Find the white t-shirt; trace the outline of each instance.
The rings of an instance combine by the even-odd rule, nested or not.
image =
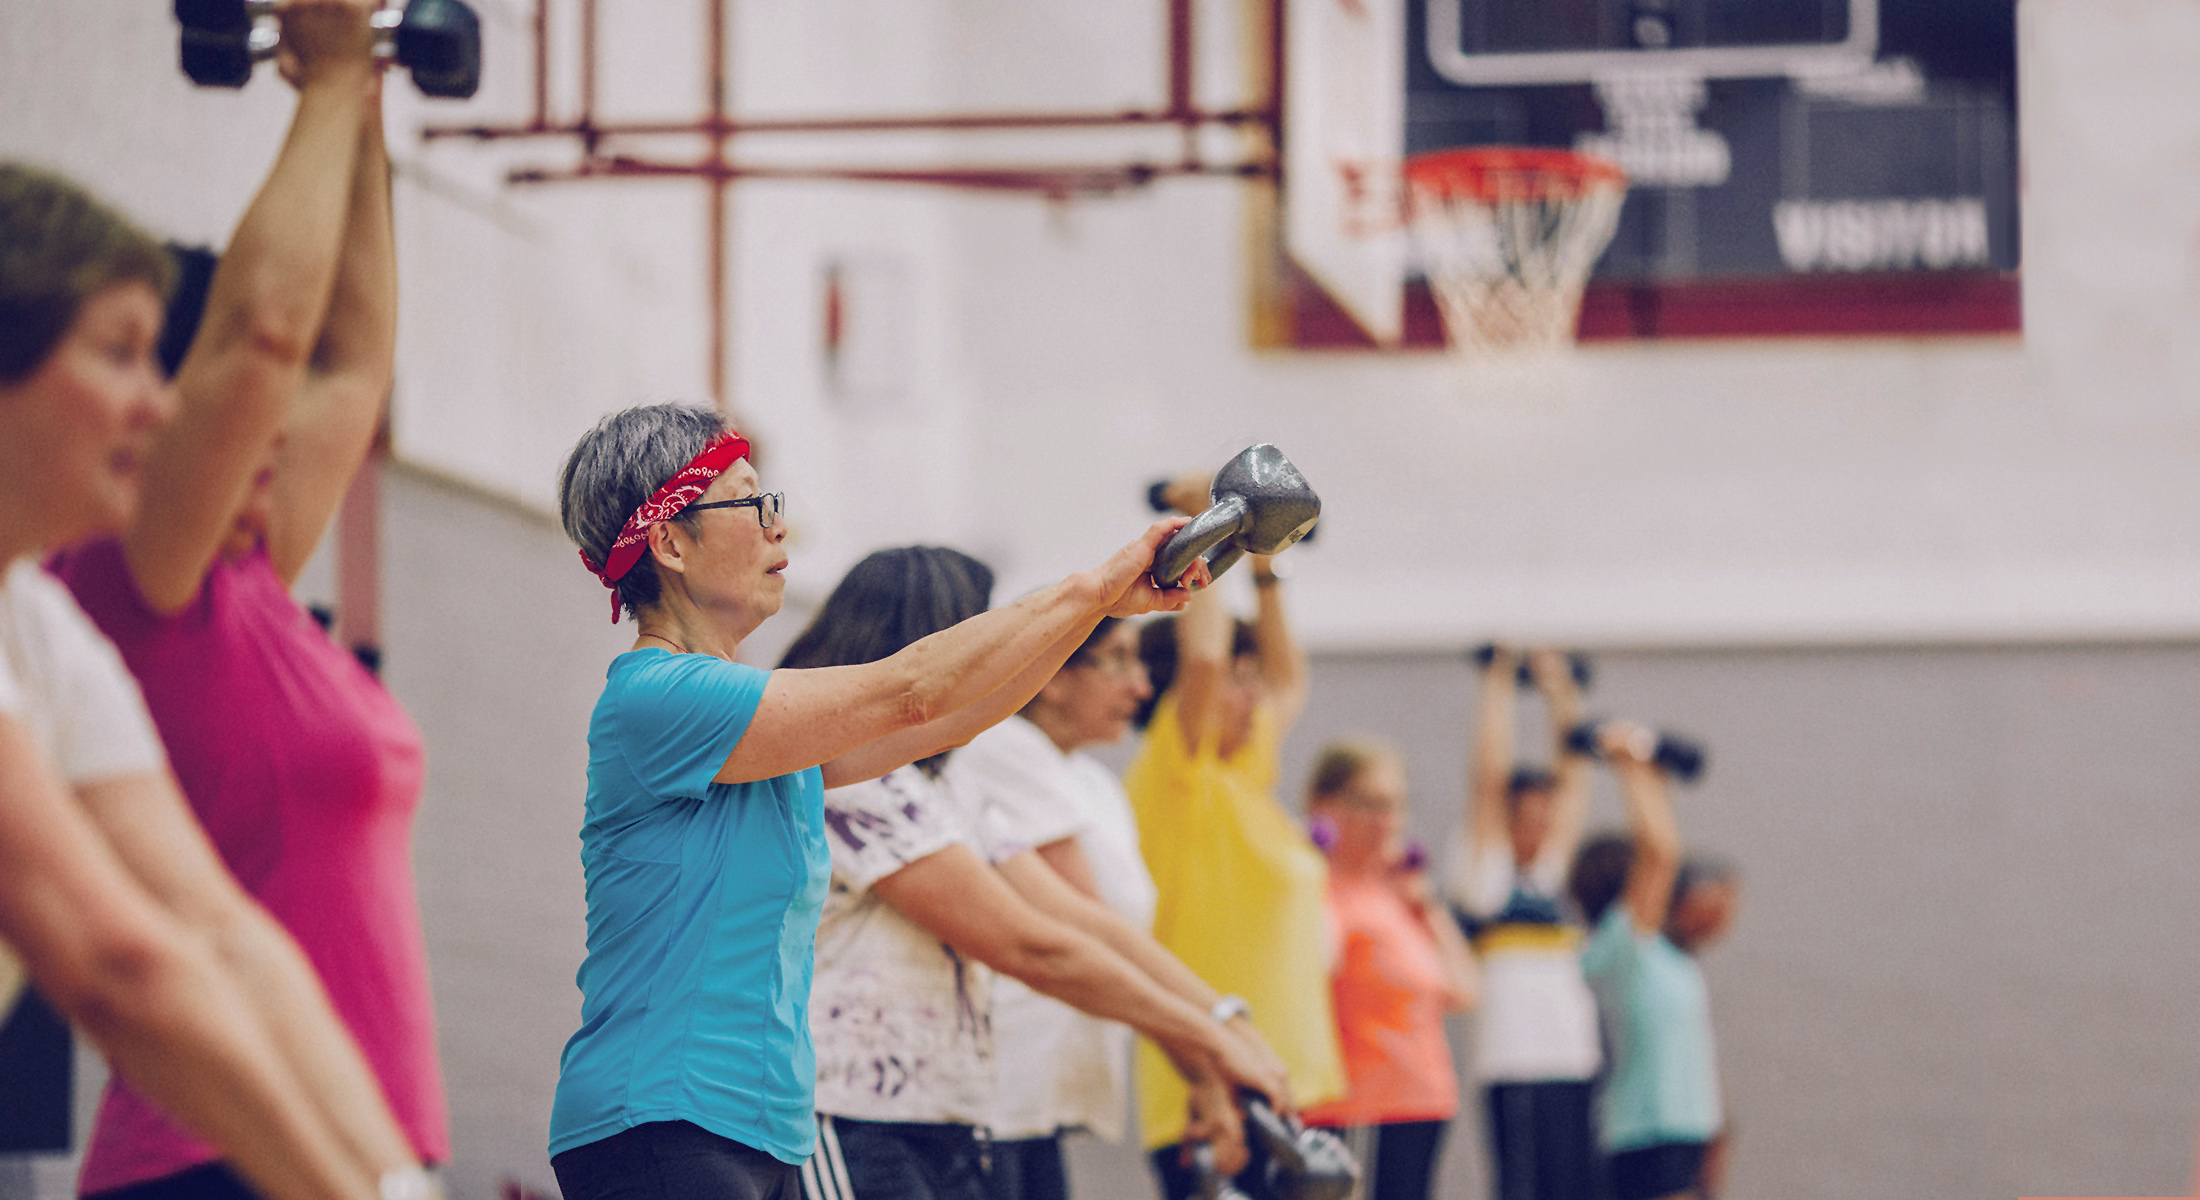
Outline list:
[[[1566,920],[1559,898],[1565,863],[1547,857],[1525,873],[1518,871],[1510,843],[1473,846],[1465,828],[1454,830],[1448,889],[1452,903],[1469,918],[1481,971],[1481,998],[1477,1013],[1473,1072],[1484,1083],[1590,1080],[1597,1073],[1602,1058],[1594,997],[1581,968],[1582,931]]]
[[[1036,848],[1074,835],[1092,868],[1104,902],[1140,929],[1150,929],[1158,896],[1138,848],[1136,821],[1120,782],[1103,764],[1083,753],[1064,754],[1043,731],[1023,717],[1012,717],[979,736],[951,758],[949,772],[976,802],[993,836]],[[999,1060],[1016,1066],[1000,1075],[992,1124],[995,1136],[1004,1140],[1050,1136],[1063,1129],[1083,1128],[1116,1142],[1125,1135],[1131,1031],[1120,1024],[1100,1020],[1035,992],[1015,979],[995,977],[992,1026]]]
[[[72,785],[162,770],[167,760],[138,688],[111,642],[95,628],[63,585],[26,558],[9,564],[0,578],[0,714],[23,724],[57,773]],[[0,1021],[11,1011],[22,982],[21,966],[0,944]]]
[[[823,807],[833,871],[818,930],[810,1015],[818,1072],[815,1104],[820,1113],[863,1120],[984,1125],[991,1115],[994,1083],[993,1044],[990,1021],[992,971],[964,958],[875,895],[871,885],[910,864],[959,843],[996,862],[1017,848],[984,838],[973,808],[946,785],[911,765],[881,778],[823,792]]]

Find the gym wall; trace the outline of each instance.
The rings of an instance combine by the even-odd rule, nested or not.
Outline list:
[[[2170,1195],[2189,1183],[2200,1088],[2200,912],[2200,745],[2184,733],[2200,700],[2200,643],[1601,650],[1591,711],[1634,714],[1705,739],[1712,755],[1704,783],[1676,794],[1687,840],[1734,856],[1745,872],[1740,922],[1707,959],[1722,1063],[1738,1133],[1733,1194],[1840,1200],[1855,1196]],[[459,1156],[451,1172],[453,1200],[489,1200],[501,1176],[550,1186],[543,1148],[558,1052],[577,1023],[583,909],[577,844],[587,711],[629,627],[606,624],[601,591],[542,520],[400,470],[388,480],[388,678],[428,737],[430,773],[416,849]],[[1280,794],[1293,806],[1323,739],[1356,730],[1383,733],[1405,746],[1415,804],[1414,833],[1439,852],[1460,799],[1473,682],[1461,655],[1319,653],[1309,711],[1286,745]],[[1085,1196],[1136,1197],[1145,1177],[1130,1154],[1087,1143],[1076,1156]],[[1453,1132],[1443,1196],[1482,1196],[1480,1130],[1471,1108]],[[1542,756],[1541,718],[1529,702],[1520,723],[1523,755]],[[766,626],[755,648],[793,637],[805,614],[788,611]],[[1599,781],[1598,823],[1621,819],[1615,792]]]

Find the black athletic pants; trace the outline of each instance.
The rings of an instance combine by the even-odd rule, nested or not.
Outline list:
[[[1708,1144],[1696,1141],[1660,1144],[1616,1153],[1611,1156],[1610,1167],[1616,1200],[1656,1200],[1675,1195],[1702,1196],[1700,1176]]]
[[[811,1200],[985,1200],[989,1145],[976,1128],[962,1124],[879,1122],[819,1115],[819,1147],[803,1173],[804,1194]]]
[[[215,1162],[157,1179],[91,1195],[85,1200],[260,1200],[260,1195],[224,1164]]]
[[[1061,1135],[1051,1137],[997,1141],[992,1144],[992,1167],[986,1178],[988,1200],[1068,1200],[1067,1174]]]
[[[1587,1081],[1542,1081],[1490,1084],[1485,1092],[1494,1200],[1595,1200],[1599,1195],[1600,1160],[1593,1118],[1593,1085]]]
[[[554,1156],[551,1161],[564,1200],[802,1200],[799,1169],[764,1152],[723,1137],[683,1120],[645,1123]]]

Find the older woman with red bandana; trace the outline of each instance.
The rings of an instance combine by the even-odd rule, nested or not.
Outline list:
[[[661,404],[608,416],[570,454],[560,480],[561,519],[585,562],[613,592],[613,612],[636,617],[635,645],[612,661],[592,722],[582,853],[588,884],[588,954],[579,973],[584,1021],[565,1049],[552,1117],[552,1162],[566,1199],[727,1197],[796,1200],[800,1165],[815,1148],[815,1062],[807,1021],[814,942],[831,864],[824,836],[823,788],[860,782],[962,743],[1025,705],[1101,619],[1182,606],[1186,589],[1158,590],[1146,575],[1156,546],[1182,521],[1161,522],[1101,564],[1009,606],[957,623],[873,664],[765,671],[736,662],[743,640],[781,606],[787,562],[781,495],[762,491],[744,440],[708,410]]]

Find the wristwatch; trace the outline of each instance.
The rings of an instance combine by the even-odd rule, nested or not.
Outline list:
[[[1217,1000],[1210,1010],[1211,1017],[1217,1022],[1226,1024],[1233,1019],[1241,1017],[1250,1019],[1250,1007],[1242,997],[1235,995],[1224,995]]]

